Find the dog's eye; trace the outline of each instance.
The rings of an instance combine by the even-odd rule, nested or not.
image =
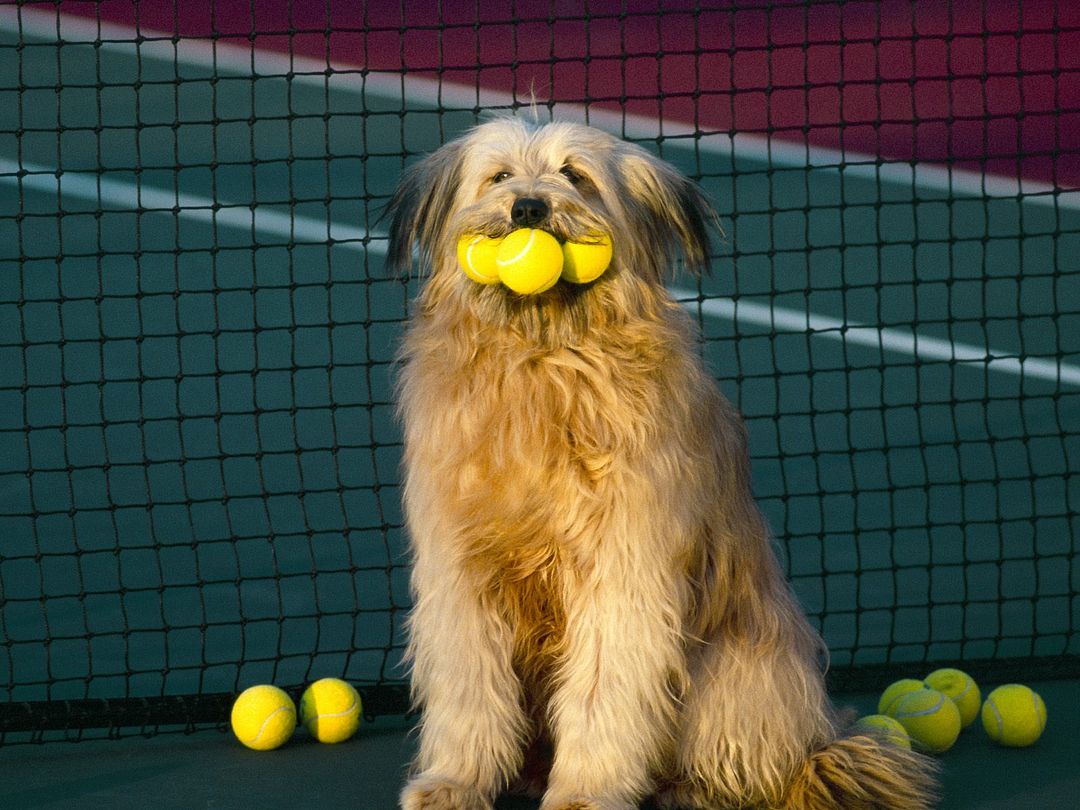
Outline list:
[[[560,173],[570,181],[572,185],[577,185],[583,178],[581,174],[571,166],[567,165],[560,168]]]
[[[496,184],[504,181],[512,176],[510,172],[506,171],[500,171],[491,178],[491,182]]]

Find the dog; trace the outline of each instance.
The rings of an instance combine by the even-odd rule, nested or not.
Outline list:
[[[650,794],[661,808],[927,808],[934,802],[934,770],[926,758],[879,738],[846,732],[823,687],[824,644],[801,613],[771,549],[767,527],[751,495],[746,430],[699,358],[694,320],[667,294],[663,283],[680,261],[692,272],[707,271],[717,216],[699,187],[641,147],[575,122],[536,123],[508,116],[483,123],[407,169],[390,203],[388,266],[409,273],[416,259],[427,276],[399,352],[398,409],[404,432],[404,507],[412,554],[408,657],[414,698],[422,716],[416,760],[400,798],[403,810],[490,810],[496,795],[509,788],[542,797],[541,810],[629,810]],[[614,246],[611,267],[591,285],[558,283],[545,293],[527,296],[467,279],[454,256],[459,238],[468,233],[500,237],[520,227],[541,228],[562,241],[609,233]]]

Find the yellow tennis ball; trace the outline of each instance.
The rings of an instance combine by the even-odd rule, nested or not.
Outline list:
[[[299,706],[300,718],[303,725],[318,740],[325,743],[337,743],[347,740],[355,734],[361,721],[361,700],[359,694],[348,682],[335,678],[324,678],[309,685],[302,695]]]
[[[523,228],[511,233],[505,237],[496,254],[496,263],[500,280],[513,291],[524,295],[541,293],[549,289],[559,280],[564,261],[562,247],[552,235],[542,230]]]
[[[503,240],[490,238],[481,234],[465,234],[459,241],[457,247],[457,257],[459,264],[467,276],[474,281],[486,285],[499,283],[499,276],[496,264],[496,254]]]
[[[925,688],[925,684],[921,681],[909,678],[904,678],[893,683],[884,690],[879,700],[878,707],[878,714],[892,715],[891,708],[898,702],[899,698],[908,693],[920,689]]]
[[[234,703],[230,718],[232,730],[239,741],[249,748],[262,751],[278,748],[290,738],[296,726],[296,708],[290,696],[282,690],[272,685],[257,685],[244,690]]]
[[[980,688],[971,677],[962,671],[954,668],[942,668],[931,673],[924,679],[926,686],[944,693],[953,700],[960,712],[962,728],[967,728],[978,716],[982,701]]]
[[[893,744],[911,750],[911,742],[908,734],[903,725],[897,719],[881,714],[872,714],[859,719],[853,727],[855,731],[872,735],[885,740]]]
[[[960,713],[955,703],[945,695],[937,690],[922,688],[903,695],[895,705],[890,715],[901,723],[917,747],[932,753],[942,753],[952,747],[960,733],[961,727]]]
[[[604,234],[596,234],[582,242],[565,242],[562,247],[564,260],[561,276],[563,280],[578,284],[585,284],[595,280],[605,272],[612,259],[612,243],[610,237]]]
[[[1032,744],[1039,739],[1046,725],[1047,713],[1045,704],[1041,697],[1028,687],[1016,684],[1007,684],[999,687],[990,692],[982,706],[982,723],[988,735],[996,742],[1004,746],[1015,747],[1024,747]]]

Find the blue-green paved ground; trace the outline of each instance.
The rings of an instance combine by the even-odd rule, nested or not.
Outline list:
[[[392,358],[415,283],[385,277],[381,210],[404,165],[475,122],[473,112],[437,112],[350,77],[331,83],[214,74],[208,67],[133,54],[129,47],[0,48],[0,76],[19,76],[35,90],[0,84],[0,107],[19,120],[0,134],[0,570],[4,592],[0,677],[13,699],[225,691],[257,681],[298,683],[328,672],[363,682],[396,677],[406,589],[397,487],[398,433],[392,414]],[[724,137],[664,141],[662,155],[701,180],[726,226],[711,277],[675,281],[701,320],[704,358],[749,421],[757,491],[802,602],[824,631],[837,666],[893,659],[1057,655],[1075,644],[1080,452],[1080,384],[980,364],[954,363],[842,340],[840,328],[810,334],[778,324],[804,313],[991,350],[1003,357],[1054,358],[1066,375],[1080,366],[1080,211],[1047,200],[977,199],[833,165],[815,168],[766,161],[764,153],[732,155]],[[0,750],[0,772],[26,807],[64,807],[55,790],[95,800],[161,793],[165,780],[210,768],[219,781],[183,787],[225,807],[231,789],[340,797],[355,789],[354,762],[377,795],[393,795],[404,743],[399,723],[386,719],[342,750],[299,745],[271,758],[251,758],[212,735]],[[1060,766],[1068,725],[1054,722],[1037,752],[1002,752],[966,738],[946,759],[947,807],[1057,806],[1040,792],[1077,784]],[[770,316],[716,317],[706,303],[717,296],[764,306]],[[1049,684],[1062,705],[1077,706],[1075,684]]]
[[[230,736],[212,731],[186,736],[168,734],[150,738],[0,748],[0,796],[5,796],[5,806],[22,810],[143,810],[150,795],[159,810],[187,810],[191,808],[284,807],[318,807],[322,810],[393,810],[415,739],[404,719],[384,718],[364,726],[353,740],[336,746],[319,745],[300,733],[281,750],[261,753],[246,750]],[[1049,719],[1045,733],[1035,746],[1027,749],[1005,749],[992,744],[978,725],[966,729],[952,750],[941,756],[943,793],[942,810],[1065,810],[1076,807],[1080,781],[1076,766],[1075,728],[1080,721],[1080,683],[1056,681],[1033,684],[1047,702]],[[841,703],[867,712],[876,704],[877,694],[837,696]],[[500,810],[536,810],[539,803],[505,796],[497,805]]]

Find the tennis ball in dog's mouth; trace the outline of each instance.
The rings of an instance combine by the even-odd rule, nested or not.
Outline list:
[[[562,247],[555,237],[545,231],[537,229],[523,228],[512,232],[504,238],[496,253],[496,263],[499,278],[508,288],[522,295],[539,294],[551,288],[559,279],[563,269],[564,260]]]
[[[466,234],[459,239],[457,247],[457,258],[460,266],[469,278],[481,284],[496,284],[500,282],[496,259],[496,254],[503,240],[502,238],[491,238],[481,234]]]
[[[583,241],[577,242],[567,241],[562,245],[564,261],[561,276],[563,280],[578,284],[585,284],[593,281],[601,276],[609,266],[613,255],[611,238],[604,234],[593,234]]]

